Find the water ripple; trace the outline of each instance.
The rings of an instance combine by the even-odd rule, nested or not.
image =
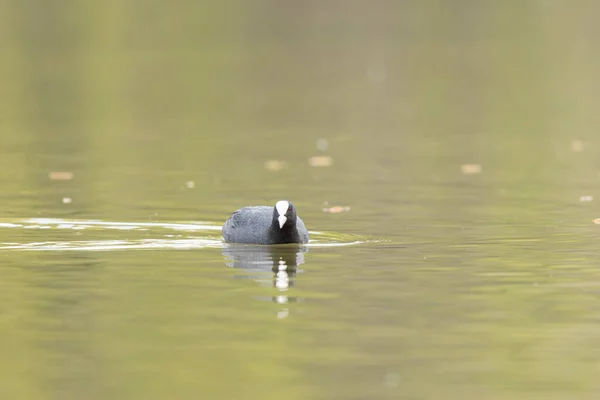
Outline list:
[[[0,242],[0,250],[47,251],[92,251],[154,249],[181,249],[222,248],[224,244],[220,235],[221,226],[208,222],[183,223],[179,222],[126,222],[91,220],[72,220],[49,218],[29,218],[21,220],[0,221],[0,230],[24,230],[30,231],[45,230],[44,236],[48,239],[54,239],[50,232],[59,230],[79,231],[78,234],[95,235],[111,232],[112,239],[102,240],[96,238],[89,240],[60,240],[26,241],[26,234],[21,231],[18,241]],[[335,247],[357,245],[374,241],[360,236],[327,232],[310,231],[311,241],[308,247]],[[113,231],[143,232],[144,238],[136,238],[134,234],[119,234]],[[193,233],[207,232],[202,236],[191,236]],[[148,238],[148,233],[156,234],[158,238]],[[114,239],[115,234],[126,236],[119,239]]]

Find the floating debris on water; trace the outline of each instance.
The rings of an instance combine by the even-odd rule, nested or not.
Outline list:
[[[65,181],[70,180],[74,178],[74,173],[70,172],[66,172],[62,171],[64,172],[49,172],[48,176],[50,180],[58,180]]]
[[[267,170],[272,171],[279,171],[287,167],[287,162],[279,160],[269,160],[264,163],[264,166]]]
[[[330,213],[341,213],[350,211],[350,207],[346,206],[332,206],[334,207],[322,208],[323,212]]]
[[[192,189],[195,187],[195,182],[193,181],[187,181],[186,184],[187,188]]]
[[[64,204],[68,204],[72,203],[72,198],[68,197],[66,197],[62,199],[62,201]]]
[[[600,218],[597,218],[593,220],[593,223],[596,224],[600,225]]]
[[[461,172],[466,175],[469,175],[478,174],[482,172],[482,166],[478,164],[464,164],[462,165],[461,166]]]
[[[333,163],[333,159],[329,156],[314,156],[309,159],[309,165],[312,167],[327,167],[332,165]]]
[[[593,201],[593,196],[591,195],[583,195],[585,196],[580,196],[580,202],[589,202]]]
[[[584,150],[584,142],[580,140],[573,140],[571,143],[571,150],[574,152],[583,152]]]

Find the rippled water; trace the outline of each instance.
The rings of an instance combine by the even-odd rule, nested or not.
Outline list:
[[[283,2],[83,3],[39,2],[34,8],[17,0],[0,2],[0,301],[0,398],[13,399],[550,399],[597,399],[600,393],[599,225],[600,163],[598,67],[600,63],[596,6],[591,2],[530,1],[526,2]],[[281,199],[291,199],[312,235],[308,246],[225,246],[219,228],[233,210],[248,205],[270,205]]]
[[[89,220],[85,221],[42,218],[32,218],[10,222],[0,222],[0,229],[37,230],[69,230],[78,231],[77,236],[82,236],[88,232],[104,234],[113,230],[124,231],[144,232],[142,238],[133,238],[131,234],[123,235],[123,239],[58,241],[46,240],[39,242],[22,242],[25,235],[23,231],[13,235],[18,236],[21,242],[0,242],[0,250],[59,250],[63,251],[72,250],[98,251],[103,250],[165,249],[197,249],[209,247],[219,248],[226,246],[221,237],[221,226],[204,223],[150,223],[146,222],[138,223],[116,222]],[[369,239],[359,240],[359,235],[351,235],[317,232],[311,231],[311,243],[305,246],[316,247],[334,247],[363,244]],[[53,234],[45,233],[45,239],[51,239]],[[148,238],[151,234],[158,238]],[[198,236],[204,232],[206,236]]]

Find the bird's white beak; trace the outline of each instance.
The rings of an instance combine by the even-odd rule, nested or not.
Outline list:
[[[287,217],[283,215],[280,215],[278,218],[278,220],[280,228],[281,229],[287,220]]]

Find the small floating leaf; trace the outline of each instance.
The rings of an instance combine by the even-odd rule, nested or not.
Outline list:
[[[309,165],[312,167],[327,167],[332,165],[333,163],[333,159],[329,156],[314,156],[309,159]]]
[[[48,176],[50,180],[62,180],[64,181],[73,179],[74,175],[74,173],[70,172],[49,172]]]
[[[584,148],[584,142],[580,140],[573,140],[571,143],[571,150],[574,152],[583,152]]]
[[[334,207],[324,208],[323,207],[323,212],[332,213],[341,213],[350,211],[350,207],[346,206],[332,206]]]
[[[269,160],[264,163],[264,167],[268,170],[273,171],[279,171],[287,167],[287,163],[285,161],[277,160]]]
[[[461,172],[466,175],[469,175],[478,174],[482,172],[482,166],[478,164],[464,164],[462,165],[461,166]]]

